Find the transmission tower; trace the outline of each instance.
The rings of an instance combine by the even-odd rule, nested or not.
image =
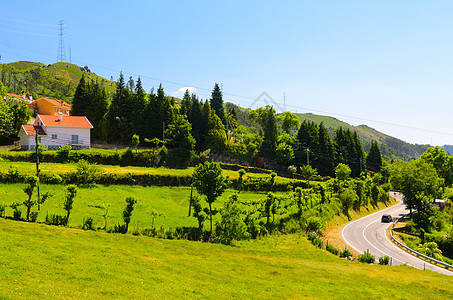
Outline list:
[[[64,29],[64,21],[62,20],[60,20],[59,24],[60,28],[59,37],[60,37],[59,42],[59,46],[58,53],[57,62],[63,62],[66,60],[65,53],[64,41],[63,39],[65,30]]]
[[[283,108],[284,112],[287,110],[286,105],[286,94],[284,91],[283,96]]]

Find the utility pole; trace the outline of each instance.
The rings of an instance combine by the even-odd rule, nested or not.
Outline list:
[[[39,158],[38,139],[38,126],[34,126],[35,130],[35,141],[36,159],[36,164],[37,180],[38,178],[37,184],[38,202],[38,210],[40,210],[40,175],[39,162]]]

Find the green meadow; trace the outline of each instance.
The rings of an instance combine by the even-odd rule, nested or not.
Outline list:
[[[194,217],[188,217],[190,193],[191,195],[191,187],[160,187],[152,186],[148,187],[120,185],[105,186],[101,185],[80,186],[75,198],[68,225],[74,227],[81,227],[85,218],[89,217],[93,218],[95,227],[104,227],[104,210],[98,207],[108,206],[107,229],[118,223],[123,223],[122,213],[126,205],[125,199],[132,196],[138,200],[133,212],[131,222],[131,229],[143,227],[149,227],[153,225],[157,228],[196,227],[198,223]],[[65,186],[41,184],[40,189],[41,193],[50,192],[54,195],[42,205],[38,217],[38,222],[44,222],[46,214],[54,214],[65,215],[63,208],[65,193]],[[6,215],[12,218],[13,210],[8,205],[17,202],[21,203],[27,199],[27,195],[23,191],[27,184],[0,184],[0,205],[6,205]],[[266,193],[250,192],[240,192],[239,199],[247,200],[262,200],[266,198]],[[222,208],[224,201],[237,191],[229,189],[213,203],[213,208]],[[25,217],[25,207],[21,206],[22,217]],[[153,211],[161,215],[153,218],[151,214]],[[36,189],[32,198],[37,199]],[[37,211],[36,205],[31,211]],[[197,196],[195,188],[193,192]]]
[[[70,228],[0,219],[0,268],[2,276],[0,283],[0,299],[132,299],[166,298],[177,299],[185,298],[292,299],[315,298],[334,299],[379,299],[386,298],[409,299],[453,299],[453,279],[433,272],[418,270],[405,266],[398,267],[362,264],[341,259],[311,245],[303,234],[272,236],[256,240],[239,242],[234,246],[178,240],[165,240],[138,236],[88,231]]]

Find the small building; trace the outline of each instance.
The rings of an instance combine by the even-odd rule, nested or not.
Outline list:
[[[45,146],[47,150],[58,150],[62,146],[66,144],[70,145],[75,149],[88,149],[91,147],[90,140],[90,131],[93,127],[89,121],[85,116],[65,116],[61,114],[57,116],[51,115],[44,115],[38,114],[36,119],[33,125],[22,125],[19,134],[22,150],[34,150],[36,143],[36,134],[38,137],[38,142]]]
[[[60,112],[63,116],[69,116],[71,109],[71,105],[61,100],[57,100],[41,97],[28,105],[30,109],[32,109],[36,114],[45,115],[51,115],[58,116]]]

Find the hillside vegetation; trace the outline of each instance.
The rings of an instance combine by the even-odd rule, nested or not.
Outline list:
[[[67,228],[24,223],[0,219],[0,238],[3,242],[0,251],[2,259],[2,279],[0,283],[0,297],[20,299],[65,298],[102,299],[113,297],[117,299],[146,298],[251,298],[261,299],[282,298],[348,298],[352,295],[358,299],[381,298],[384,294],[390,298],[433,299],[448,299],[453,297],[453,282],[450,278],[432,272],[417,270],[406,266],[396,267],[360,264],[336,257],[311,245],[303,235],[274,236],[249,242],[241,242],[235,247],[178,240],[162,240],[137,236],[84,231]]]
[[[402,160],[406,161],[417,158],[430,147],[427,145],[411,144],[380,132],[366,125],[353,126],[347,123],[330,116],[325,116],[308,113],[303,114],[297,113],[297,115],[302,122],[305,120],[311,121],[318,124],[323,123],[328,130],[329,134],[333,138],[337,129],[341,127],[345,129],[349,129],[358,133],[360,140],[365,151],[368,151],[373,140],[378,142],[382,155],[388,160]]]
[[[15,63],[0,64],[0,81],[8,88],[8,92],[12,93],[19,94],[23,91],[36,94],[39,98],[42,96],[65,101],[71,103],[77,86],[83,74],[86,74],[86,78],[94,82],[98,81],[100,85],[104,87],[109,95],[115,91],[116,83],[101,77],[92,72],[88,67],[82,67],[66,62],[61,62],[53,64],[45,65],[41,63],[25,61],[13,62]]]

